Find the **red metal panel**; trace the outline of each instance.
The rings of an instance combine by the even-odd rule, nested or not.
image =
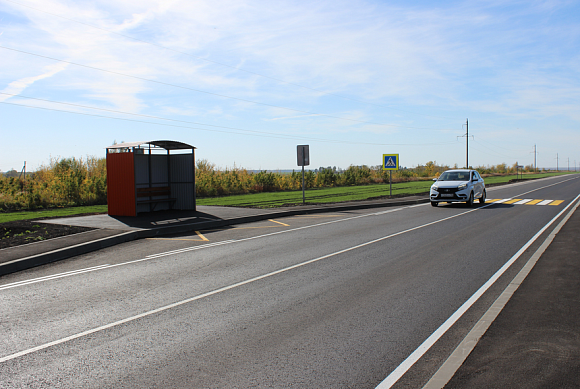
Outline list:
[[[134,169],[134,157],[131,151],[126,153],[107,153],[107,190],[108,214],[116,216],[136,216],[136,203]]]

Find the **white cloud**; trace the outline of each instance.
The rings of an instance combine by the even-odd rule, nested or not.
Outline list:
[[[8,94],[18,95],[34,83],[40,80],[46,79],[51,77],[67,68],[68,64],[64,63],[58,63],[45,67],[45,73],[36,76],[26,77],[9,83],[7,87],[0,91],[5,94],[0,95],[0,101],[4,101],[9,98]]]

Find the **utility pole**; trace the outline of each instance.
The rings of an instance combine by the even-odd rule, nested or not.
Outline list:
[[[534,170],[537,174],[536,156],[537,152],[536,151],[536,144],[534,144]]]
[[[26,179],[26,161],[24,161],[24,165],[23,168],[20,173],[19,178],[20,179],[24,173],[24,182]]]
[[[557,161],[557,171],[559,171],[559,155],[557,152],[557,159],[556,157]]]
[[[566,170],[570,171],[570,167],[569,158],[568,156],[568,169]]]
[[[469,137],[468,124],[468,119],[466,119],[466,134],[462,136],[458,136],[457,138],[462,137],[466,137],[466,163],[465,168],[467,169],[469,168],[468,157],[468,141]]]

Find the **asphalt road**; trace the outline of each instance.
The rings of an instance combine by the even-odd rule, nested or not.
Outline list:
[[[372,388],[384,381],[382,387],[423,387],[536,249],[552,226],[536,240],[529,241],[580,193],[580,179],[568,176],[488,189],[488,199],[512,199],[564,200],[557,205],[477,204],[471,209],[454,203],[434,208],[427,204],[393,209],[370,210],[277,219],[238,227],[167,238],[138,241],[0,278],[0,387],[65,388],[161,387],[165,388],[332,387]],[[407,359],[511,259],[514,263],[471,305],[461,317],[412,363]],[[514,257],[527,243],[529,247],[521,256]]]

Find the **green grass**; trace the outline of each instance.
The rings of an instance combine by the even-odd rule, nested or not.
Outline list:
[[[285,205],[302,203],[302,191],[289,191],[285,192],[262,193],[197,199],[197,205],[218,205],[223,206],[258,207],[262,208],[277,207]],[[360,200],[364,200],[375,197],[389,195],[389,184],[371,184],[373,185],[343,187],[308,189],[306,192],[306,203],[323,203],[340,202]],[[393,184],[392,191],[393,195],[424,193],[429,191],[432,181],[417,181],[397,184]]]
[[[573,173],[563,172],[556,173],[555,171],[551,173],[525,174],[522,176],[518,174],[518,179],[534,179],[569,174]],[[503,176],[499,176],[487,177],[483,179],[487,185],[508,182],[509,180],[516,179],[516,175]]]
[[[0,213],[0,223],[19,220],[25,220],[41,218],[71,216],[89,213],[107,213],[107,205],[97,205],[95,206],[84,206],[64,208],[60,208],[36,211],[22,211],[16,212]]]

